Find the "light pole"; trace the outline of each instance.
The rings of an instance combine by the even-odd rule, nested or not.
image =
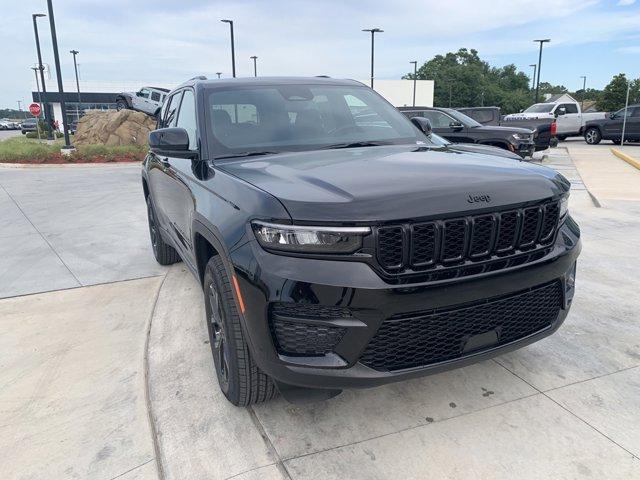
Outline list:
[[[37,25],[37,18],[46,16],[45,14],[37,13],[36,14],[32,14],[32,18],[35,38],[37,53],[38,65],[38,69],[40,70],[40,74],[42,93],[46,100],[46,88],[44,74],[44,67],[42,63],[42,58]],[[43,107],[44,111],[45,122],[49,127],[51,124],[50,115],[46,103]],[[47,128],[48,135],[48,139],[53,139],[53,133],[51,128]]]
[[[622,135],[621,140],[620,146],[623,147],[624,145],[625,136],[626,128],[626,124],[628,112],[628,108],[631,82],[629,80],[627,83],[627,88],[625,106],[623,121]]]
[[[60,96],[60,102],[62,114],[63,134],[64,134],[65,144],[63,150],[71,151],[74,147],[70,144],[69,133],[67,126],[66,104],[64,100],[64,93],[58,48],[52,0],[47,0],[49,18],[55,64],[58,89]]]
[[[232,66],[232,75],[234,79],[236,77],[235,60],[235,56],[234,33],[234,22],[228,19],[224,19],[220,22],[227,23],[230,25],[231,50]]]
[[[412,106],[415,107],[416,105],[416,95],[417,75],[417,61],[410,61],[409,63],[414,65],[413,86],[413,102]]]
[[[254,77],[257,77],[257,56],[252,56],[249,58],[253,60],[254,72]]]
[[[218,79],[221,78],[222,72],[216,72],[217,77]]]
[[[531,64],[528,66],[533,67],[533,75],[531,91],[535,89],[536,81],[536,74],[537,64]]]
[[[539,89],[540,79],[541,67],[541,63],[543,44],[552,41],[549,39],[541,39],[537,40],[534,40],[534,42],[538,42],[540,46],[539,47],[539,55],[537,72],[536,93],[535,98],[535,102],[538,103],[539,99]]]
[[[586,92],[586,76],[579,77],[583,79],[583,92],[581,102],[581,111],[585,110],[584,109],[584,100]]]
[[[21,104],[21,100],[17,100],[18,108],[19,112],[22,112]],[[23,116],[21,113],[21,117],[22,115],[26,120],[26,115]]]
[[[371,29],[364,29],[361,31],[366,32],[370,32],[371,34],[371,83],[370,85],[373,90],[374,84],[374,37],[375,33],[381,33],[384,31],[378,28],[373,28]]]
[[[78,97],[78,101],[77,114],[78,120],[80,119],[81,99],[79,81],[78,72],[78,68],[76,60],[76,56],[80,52],[76,50],[72,50],[69,52],[73,55],[74,65],[75,74],[77,89]]]

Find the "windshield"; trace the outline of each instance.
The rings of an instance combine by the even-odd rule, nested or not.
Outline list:
[[[531,106],[524,111],[524,113],[546,113],[550,112],[554,108],[555,104],[551,103],[538,103],[540,104],[535,104]]]
[[[316,85],[299,85],[287,85],[236,87],[229,89],[212,89],[206,93],[208,133],[212,141],[215,156],[227,154],[267,151],[271,152],[315,150],[321,148],[348,147],[352,144],[415,144],[419,142],[428,145],[435,144],[417,130],[409,120],[369,88],[356,86]]]

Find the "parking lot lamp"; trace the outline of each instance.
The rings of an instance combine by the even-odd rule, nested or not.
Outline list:
[[[528,66],[533,67],[533,76],[531,90],[533,90],[535,89],[536,81],[536,74],[537,64],[531,64]]]
[[[46,16],[45,14],[38,13],[32,14],[32,18],[35,38],[37,53],[38,64],[38,68],[40,71],[40,76],[42,93],[46,100],[46,88],[44,74],[44,68],[42,63],[42,59],[37,22],[37,18]],[[44,104],[43,106],[45,121],[49,126],[50,124],[49,111]],[[47,129],[48,135],[48,139],[53,139],[53,133],[51,129]]]
[[[69,135],[69,131],[67,123],[67,119],[66,104],[64,100],[64,93],[61,70],[58,47],[52,0],[47,0],[49,21],[51,33],[54,58],[58,88],[60,96],[60,102],[62,114],[63,133],[64,135],[65,145],[63,148],[63,152],[70,152],[74,149],[70,142]]]
[[[252,56],[249,58],[253,60],[254,72],[254,77],[257,77],[257,56]]]
[[[413,101],[412,106],[415,107],[416,105],[416,91],[417,71],[417,61],[410,61],[409,63],[414,65],[413,86]]]
[[[222,19],[221,22],[230,24],[231,51],[232,65],[232,77],[234,78],[236,77],[235,60],[235,56],[234,33],[234,29],[233,24],[235,23],[231,20],[227,19]]]
[[[541,63],[543,44],[552,41],[549,39],[539,39],[533,41],[539,43],[539,55],[537,71],[536,93],[535,98],[535,102],[538,103],[539,99],[539,89],[540,79],[541,67]]]
[[[76,56],[80,52],[76,50],[72,50],[69,52],[73,55],[74,65],[75,75],[77,88],[78,98],[78,102],[77,113],[78,121],[80,118],[81,98],[78,73],[78,68],[76,60]]]
[[[222,72],[216,72],[217,78],[221,78]]]
[[[585,110],[584,109],[584,101],[586,90],[586,76],[579,77],[583,79],[583,89],[582,87],[583,92],[581,102],[581,111]]]
[[[622,133],[620,146],[623,147],[624,145],[625,136],[626,128],[626,124],[628,113],[628,109],[630,90],[631,83],[629,80],[627,83],[627,88],[625,106],[623,121]]]
[[[381,33],[384,31],[378,28],[373,28],[371,29],[364,29],[361,31],[366,32],[370,32],[371,34],[371,79],[370,86],[373,90],[374,84],[374,37],[375,33]]]

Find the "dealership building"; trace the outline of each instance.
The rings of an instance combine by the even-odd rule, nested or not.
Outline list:
[[[145,86],[151,86],[171,89],[176,87],[179,83],[171,84],[160,82],[89,82],[81,81],[80,86],[80,99],[74,82],[65,82],[63,86],[65,92],[61,95],[57,90],[57,84],[54,78],[47,81],[47,94],[40,93],[43,102],[49,109],[52,118],[62,123],[62,117],[61,100],[64,99],[67,111],[67,119],[69,123],[79,118],[87,110],[107,110],[116,108],[116,95],[121,92],[134,92]],[[395,106],[412,106],[414,82],[410,80],[375,80],[374,89]],[[434,84],[433,80],[416,80],[416,105],[423,106],[433,106]],[[34,81],[32,95],[33,102],[40,103],[39,95]],[[370,81],[361,81],[368,86]]]

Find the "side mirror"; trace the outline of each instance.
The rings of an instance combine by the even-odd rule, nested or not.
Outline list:
[[[189,137],[187,131],[182,128],[162,128],[150,132],[148,138],[150,150],[155,153],[171,155],[169,154],[182,154],[183,157],[185,154],[194,153],[189,150]]]
[[[524,111],[524,109],[520,109],[519,112],[519,113],[523,113]]]
[[[463,124],[461,122],[457,121],[451,121],[449,125],[450,128],[455,130],[459,130],[463,128]]]
[[[609,113],[608,117],[611,119],[615,119],[616,117],[616,113],[614,112],[610,112],[612,113]]]
[[[427,136],[431,135],[432,131],[432,126],[430,120],[424,117],[414,117],[410,120],[415,126]]]

